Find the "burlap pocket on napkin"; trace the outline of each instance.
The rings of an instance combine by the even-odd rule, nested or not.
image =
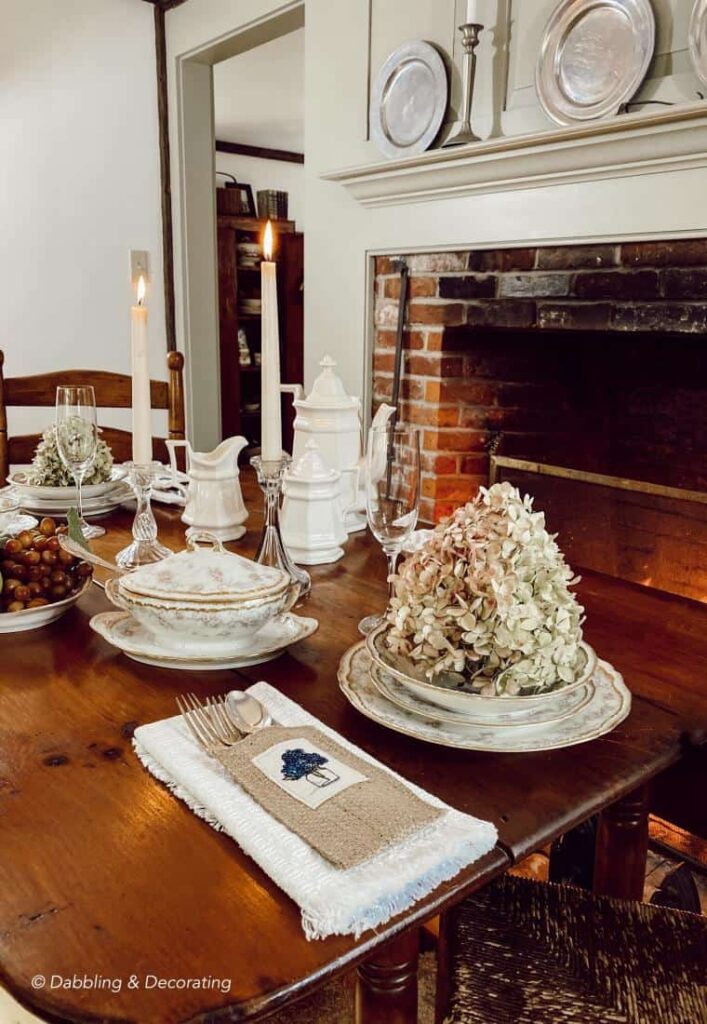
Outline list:
[[[444,811],[426,803],[382,769],[363,760],[312,726],[283,727],[273,726],[246,737],[231,748],[212,749],[211,753],[227,770],[234,780],[277,820],[299,836],[335,867],[347,869],[367,860],[436,820]],[[275,782],[253,760],[268,761],[267,750],[284,743],[284,755],[278,750],[269,761],[281,768],[281,782]],[[285,741],[299,739],[321,752],[322,757],[308,755],[293,742],[291,750]],[[363,781],[345,781],[349,776],[347,769],[364,777]],[[317,807],[308,806],[302,799],[323,800]],[[336,772],[330,766],[337,763],[345,770]],[[330,786],[332,795],[329,799],[325,788]]]

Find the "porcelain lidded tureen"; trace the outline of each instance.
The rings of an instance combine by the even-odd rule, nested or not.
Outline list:
[[[106,593],[115,605],[131,613],[156,639],[175,650],[213,651],[219,648],[232,652],[239,642],[244,646],[273,618],[289,610],[297,599],[298,589],[283,571],[256,563],[226,550],[217,538],[208,533],[195,533],[189,538],[186,550],[107,582]]]

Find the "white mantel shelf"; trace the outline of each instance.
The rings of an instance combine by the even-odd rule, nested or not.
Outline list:
[[[625,115],[610,120],[519,136],[499,138],[467,146],[429,151],[417,156],[325,173],[322,179],[343,184],[362,205],[375,207],[569,183],[707,167],[707,104],[702,102],[656,112]]]

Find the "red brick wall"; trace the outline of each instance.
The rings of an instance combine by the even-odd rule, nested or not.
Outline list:
[[[699,336],[707,331],[707,240],[695,240],[423,254],[406,257],[411,276],[404,342],[401,419],[421,426],[423,453],[423,519],[434,521],[471,496],[488,477],[488,444],[501,433],[505,452],[686,486],[705,483],[694,443],[707,401]],[[390,257],[376,258],[374,405],[390,399],[400,282]]]

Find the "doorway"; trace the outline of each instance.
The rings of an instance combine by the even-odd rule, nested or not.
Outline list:
[[[303,374],[304,222],[304,27],[214,65],[214,101],[219,322],[220,387],[222,436],[244,435],[251,450],[260,445],[261,328],[260,267],[264,230],[269,219],[273,226],[278,274],[278,299],[281,377],[284,383],[302,383]],[[283,401],[283,443],[286,450],[292,450],[291,398]]]
[[[261,46],[267,58],[267,47],[280,41],[284,51],[289,50],[284,38],[291,35],[290,48],[300,47],[304,24],[304,1],[295,0],[219,39],[175,58],[175,88],[178,140],[176,185],[178,189],[176,214],[180,224],[180,244],[176,262],[178,310],[186,357],[188,412],[192,442],[200,447],[214,447],[224,435],[224,425],[232,432],[234,409],[240,414],[245,397],[241,398],[240,362],[234,368],[232,356],[238,352],[238,299],[235,291],[235,318],[226,326],[222,350],[219,293],[219,251],[217,203],[235,202],[236,188],[217,187],[217,183],[230,180],[223,174],[216,176],[224,154],[216,155],[216,88],[232,74],[227,65],[242,56],[255,75],[258,63],[266,64],[256,52]],[[252,100],[254,90],[249,86],[240,97],[240,112],[232,102],[230,116],[241,119],[237,127],[242,138],[259,130],[256,109],[262,100]],[[301,383],[301,368],[288,364],[288,353],[296,352],[296,344],[284,346],[283,339],[282,380],[296,373]],[[252,181],[242,181],[253,190],[253,201],[257,203],[258,182],[251,167]],[[224,128],[228,128],[228,103],[220,107]],[[255,383],[247,393],[249,406],[256,405]],[[259,225],[252,224],[252,244],[259,244]],[[228,377],[219,388],[213,385],[221,380],[222,356]],[[254,431],[251,438],[241,421],[241,430],[254,443],[259,439]],[[237,245],[248,241],[248,234],[236,244],[234,260],[239,259]],[[286,275],[282,272],[279,291],[284,288]],[[257,300],[256,287],[248,297]],[[271,123],[268,129],[274,133],[278,127]],[[253,340],[252,365],[257,346]],[[248,311],[255,312],[257,307],[251,303]],[[228,154],[244,158],[244,154]]]

